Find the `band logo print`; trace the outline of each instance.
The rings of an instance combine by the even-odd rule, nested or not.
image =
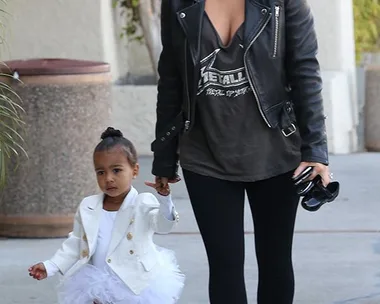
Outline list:
[[[200,79],[198,84],[198,88],[197,95],[201,95],[204,91],[206,95],[217,96],[225,96],[231,98],[239,96],[244,95],[251,91],[246,74],[244,66],[238,69],[222,71],[217,69],[213,67],[218,54],[222,49],[217,49],[201,60]]]

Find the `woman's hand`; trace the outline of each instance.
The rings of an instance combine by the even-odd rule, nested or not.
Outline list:
[[[43,263],[39,263],[32,266],[28,269],[29,273],[29,275],[33,277],[33,278],[38,280],[42,280],[46,278],[47,278],[47,272],[45,267]]]
[[[157,191],[157,193],[161,195],[166,196],[170,194],[170,188],[169,183],[176,183],[180,181],[181,179],[178,175],[173,179],[169,179],[165,177],[155,177],[155,181],[154,183],[150,182],[145,182],[146,185],[153,188]]]
[[[325,187],[330,183],[331,179],[331,175],[329,172],[329,167],[323,164],[314,162],[301,162],[297,169],[295,171],[293,177],[297,176],[303,172],[307,167],[313,167],[313,171],[311,176],[309,177],[309,181],[310,180],[314,179],[317,175],[320,175],[322,179],[322,182]]]

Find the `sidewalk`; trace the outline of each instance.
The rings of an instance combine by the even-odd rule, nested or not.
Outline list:
[[[316,213],[311,213],[299,208],[294,245],[294,262],[296,278],[296,287],[295,304],[380,304],[380,154],[366,153],[346,156],[330,156],[331,168],[335,179],[341,181],[341,192],[339,197],[334,203],[325,206]],[[30,264],[50,257],[60,244],[63,240],[0,240],[0,304],[55,304],[54,284],[58,281],[54,278],[39,282],[34,281],[28,277],[27,269]],[[173,194],[181,219],[175,232],[166,236],[156,236],[157,243],[175,250],[182,269],[187,274],[187,284],[180,304],[208,304],[207,287],[208,274],[207,263],[203,246],[191,209],[184,183],[173,186]],[[253,234],[246,233],[246,280],[250,303],[256,303],[255,294],[257,282],[257,270],[254,252]],[[142,182],[151,179],[150,170],[151,158],[140,159],[141,173],[135,185],[139,191],[148,191]],[[246,207],[246,231],[252,233],[252,222],[248,215],[249,211]]]

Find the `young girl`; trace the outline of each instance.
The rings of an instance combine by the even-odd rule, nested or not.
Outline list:
[[[59,272],[64,276],[58,287],[59,304],[167,304],[176,303],[180,296],[184,283],[184,276],[179,269],[173,252],[155,245],[152,239],[155,232],[163,234],[169,233],[177,222],[179,218],[171,199],[169,186],[156,188],[159,200],[150,193],[138,193],[131,185],[132,180],[138,175],[139,169],[136,150],[132,143],[124,137],[119,130],[109,128],[101,135],[101,141],[94,150],[94,163],[98,184],[103,193],[85,198],[81,203],[75,216],[73,231],[52,258],[29,268],[29,275],[38,280],[42,280]],[[156,184],[145,183],[150,187]]]

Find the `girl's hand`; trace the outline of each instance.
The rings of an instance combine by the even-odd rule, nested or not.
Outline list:
[[[163,177],[156,177],[154,183],[150,182],[145,182],[146,185],[153,188],[157,191],[157,193],[161,195],[166,196],[170,194],[170,188],[169,183],[176,183],[180,181],[182,179],[177,175],[175,179],[168,180],[170,179]]]
[[[330,183],[331,179],[331,175],[329,172],[329,167],[325,165],[320,163],[310,162],[301,162],[299,166],[295,171],[293,176],[296,176],[302,173],[306,168],[310,166],[313,167],[313,171],[311,177],[310,175],[309,180],[313,180],[317,175],[320,175],[322,179],[322,182],[325,187]]]
[[[47,278],[47,274],[46,269],[43,263],[39,263],[32,266],[28,269],[29,273],[29,275],[33,277],[34,279],[38,280],[42,280],[46,278]]]

